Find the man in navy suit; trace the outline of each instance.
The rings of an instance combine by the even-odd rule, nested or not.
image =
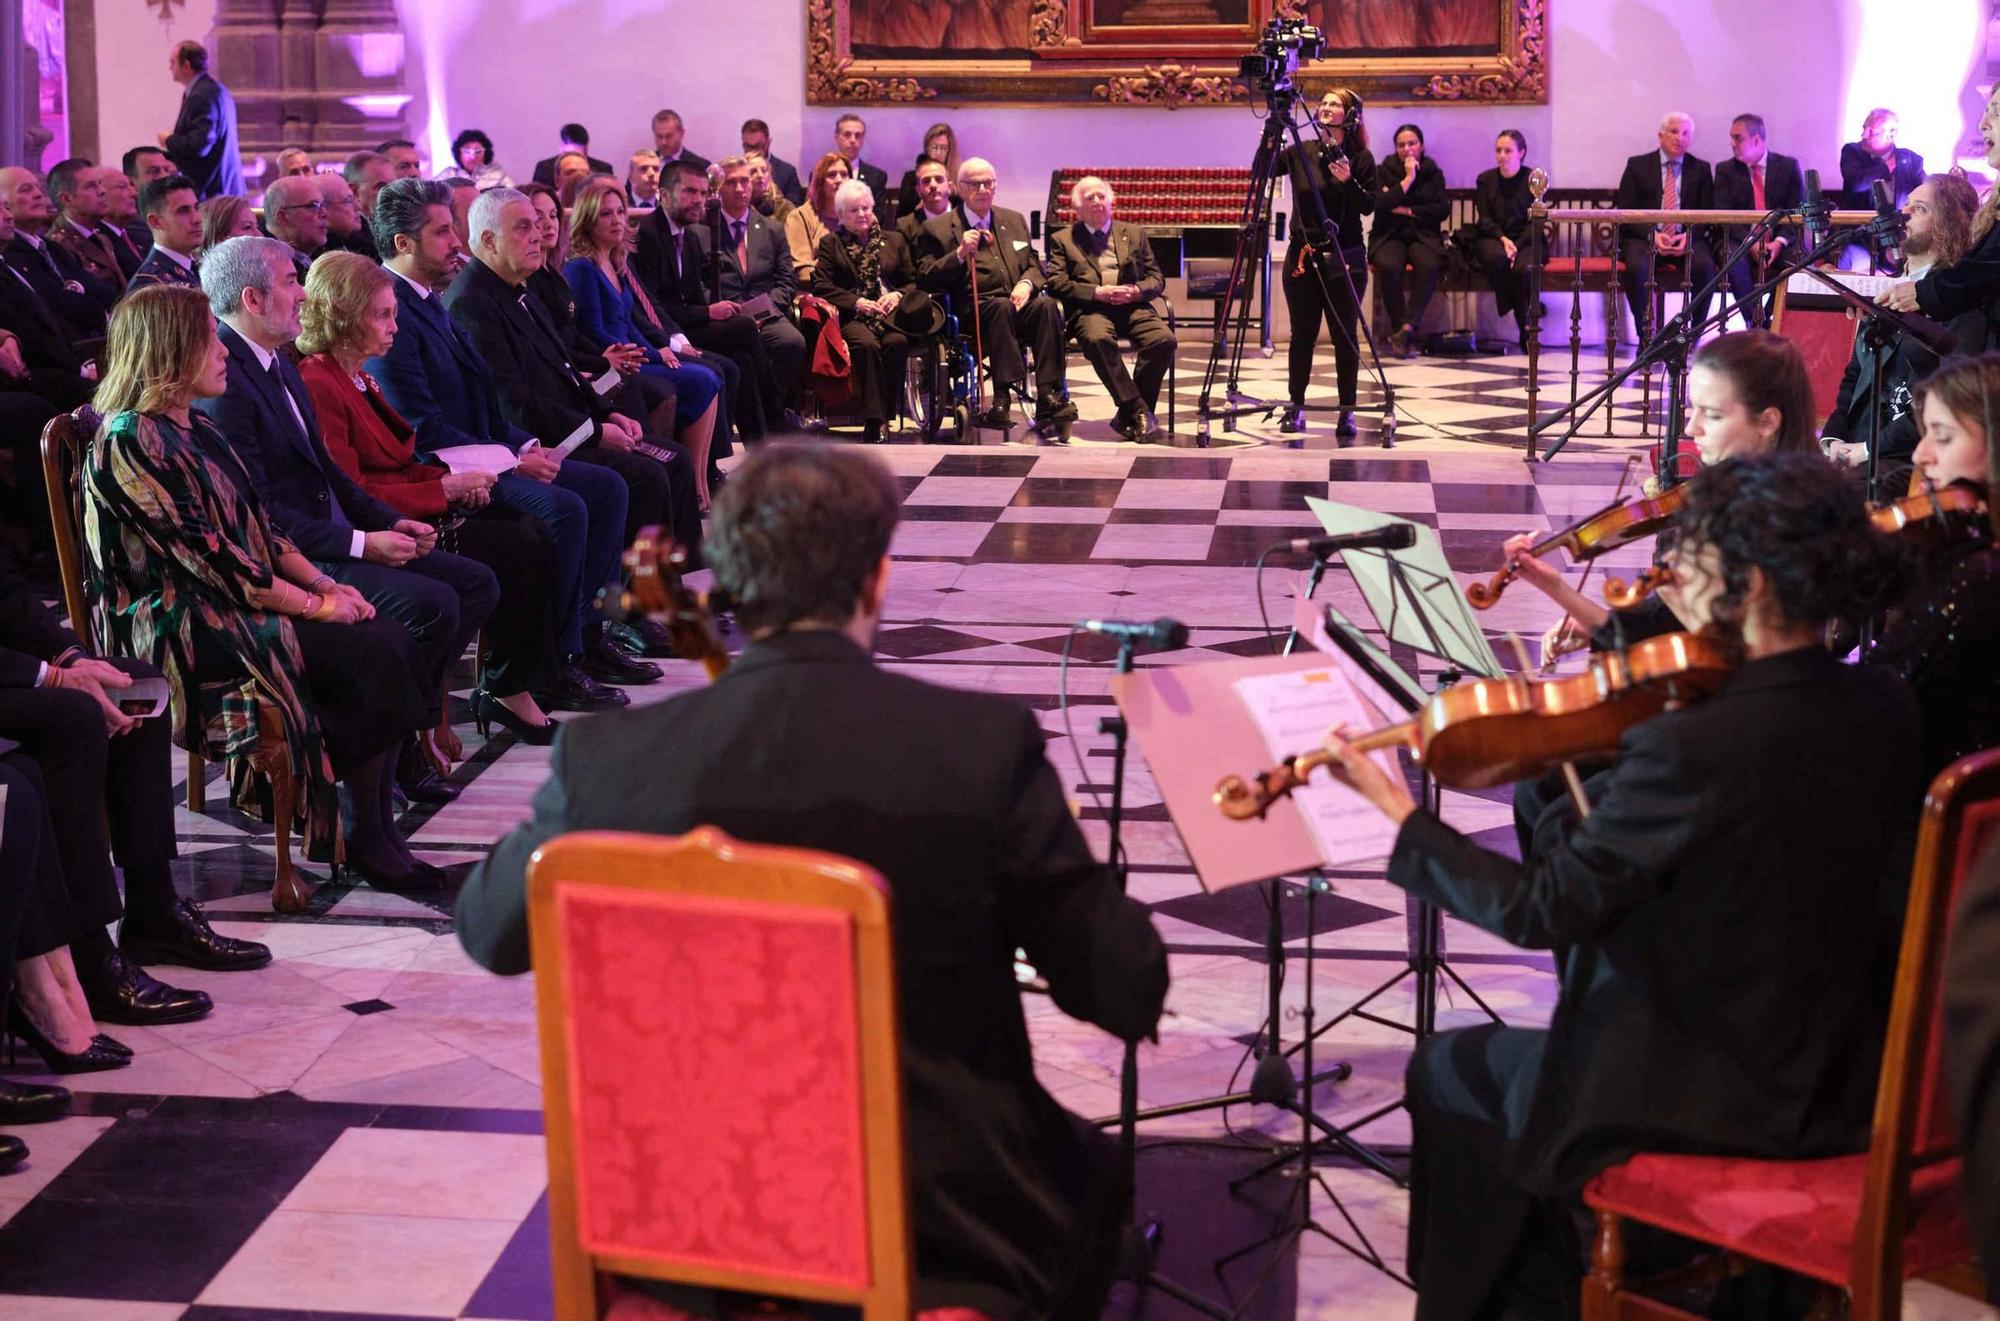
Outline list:
[[[189,287],[199,284],[195,263],[202,241],[202,219],[193,182],[183,175],[171,175],[148,182],[140,192],[139,206],[150,230],[150,245],[145,258],[127,285],[126,293],[154,284]]]
[[[806,200],[804,186],[794,165],[775,156],[771,150],[769,125],[761,119],[753,118],[745,121],[740,130],[743,154],[747,156],[760,154],[764,156],[771,170],[771,187],[796,206],[803,206]]]
[[[297,335],[303,294],[286,245],[276,239],[240,236],[204,253],[201,279],[229,354],[228,383],[223,395],[197,402],[226,435],[278,529],[330,576],[359,590],[381,612],[406,626],[426,667],[422,679],[430,725],[441,719],[445,676],[498,603],[499,586],[491,570],[477,561],[435,550],[437,530],[372,497],[331,459],[320,436],[315,408],[303,379],[279,351]],[[458,791],[405,755],[401,781],[414,800],[449,801]]]
[[[1722,209],[1765,211],[1798,208],[1804,200],[1803,176],[1797,159],[1768,150],[1765,121],[1759,115],[1743,113],[1731,122],[1732,157],[1715,167],[1715,205]],[[1733,299],[1742,304],[1748,298],[1761,273],[1774,273],[1782,264],[1798,260],[1799,226],[1790,224],[1779,226],[1771,238],[1729,268],[1727,278]],[[1753,325],[1766,326],[1770,315],[1770,294],[1749,310]],[[1725,249],[1732,253],[1748,232],[1744,226],[1731,226],[1725,232]]]
[[[208,73],[209,56],[203,45],[190,40],[179,43],[170,56],[170,70],[174,80],[186,89],[173,131],[159,135],[158,141],[181,173],[195,180],[201,198],[245,192],[238,141],[236,109],[230,92]]]
[[[1691,115],[1669,111],[1659,124],[1659,148],[1629,158],[1614,201],[1620,209],[1711,209],[1715,204],[1715,184],[1710,164],[1689,152],[1694,124]],[[1646,288],[1654,274],[1656,257],[1674,266],[1672,282],[1662,279],[1661,289],[1679,288],[1684,274],[1690,289],[1701,290],[1715,272],[1714,235],[1706,229],[1669,224],[1656,226],[1630,225],[1620,226],[1620,252],[1624,270],[1621,279],[1635,323],[1642,338],[1658,327],[1646,303]],[[1707,299],[1701,299],[1694,314],[1697,322],[1706,317]]]
[[[588,662],[604,655],[603,625],[594,612],[595,595],[617,573],[629,505],[625,480],[610,468],[563,459],[536,443],[532,434],[507,422],[486,361],[437,297],[464,253],[452,221],[449,187],[439,182],[412,178],[387,183],[375,196],[374,241],[387,256],[384,266],[397,277],[398,331],[387,353],[365,363],[393,407],[413,426],[419,455],[465,445],[501,444],[520,455],[520,467],[500,478],[492,493],[493,502],[533,515],[549,526],[556,544],[556,578],[566,592],[557,620],[563,665],[558,690],[536,697],[557,710],[587,710],[622,704],[622,694],[599,683]]]
[[[719,206],[700,225],[683,221],[693,232],[711,295],[724,320],[757,298],[768,296],[775,314],[757,319],[758,334],[768,358],[777,402],[789,401],[804,366],[806,347],[802,334],[789,318],[799,289],[788,244],[780,228],[750,206],[750,171],[746,158],[733,155],[711,169]]]
[[[874,196],[878,212],[883,210],[888,190],[887,171],[860,159],[866,131],[865,121],[858,115],[850,112],[837,119],[835,130],[835,148],[848,162],[852,176],[868,184]]]

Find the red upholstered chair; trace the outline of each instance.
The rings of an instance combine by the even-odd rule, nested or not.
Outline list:
[[[749,1293],[860,1306],[866,1321],[908,1321],[912,1287],[895,988],[887,886],[871,868],[825,853],[745,844],[706,826],[678,839],[606,832],[563,835],[536,852],[528,882],[545,1094],[555,1305],[557,1321],[675,1317],[677,1311],[626,1292],[605,1311],[607,1275],[647,1278]]]
[[[1584,1278],[1582,1315],[1587,1321],[1691,1316],[1647,1294],[1700,1273],[1716,1276],[1751,1262],[1770,1263],[1822,1282],[1829,1297],[1817,1314],[1838,1315],[1844,1291],[1849,1321],[1876,1321],[1898,1317],[1904,1281],[1921,1276],[1976,1297],[1980,1290],[1958,1195],[1959,1166],[1940,1068],[1939,981],[1948,923],[1963,876],[2000,832],[2000,748],[1964,758],[1940,774],[1926,796],[1868,1151],[1848,1157],[1796,1162],[1642,1154],[1597,1175],[1584,1192],[1598,1225],[1591,1272]],[[1663,1281],[1631,1282],[1622,1275],[1624,1220],[1650,1224],[1721,1249],[1722,1258]]]

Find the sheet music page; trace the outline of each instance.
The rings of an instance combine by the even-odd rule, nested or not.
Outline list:
[[[1345,723],[1352,731],[1374,729],[1380,719],[1338,666],[1327,667],[1240,679],[1233,686],[1265,740],[1273,763],[1323,746],[1327,732]],[[1315,839],[1325,864],[1336,867],[1386,858],[1393,849],[1398,827],[1366,800],[1321,769],[1291,795]],[[1401,776],[1392,751],[1374,753],[1377,764],[1391,775]]]
[[[519,464],[516,454],[502,444],[489,443],[448,447],[430,452],[428,457],[432,462],[441,463],[454,473],[482,472],[498,476],[514,470]]]

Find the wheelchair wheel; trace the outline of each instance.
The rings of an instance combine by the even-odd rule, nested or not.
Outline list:
[[[942,420],[944,380],[943,372],[929,352],[911,354],[907,362],[905,379],[903,383],[906,413],[916,424],[921,442],[935,441]]]

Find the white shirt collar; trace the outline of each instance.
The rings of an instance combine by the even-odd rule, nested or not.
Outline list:
[[[725,222],[732,225],[741,223],[747,226],[753,214],[753,209],[747,209],[739,216],[731,216],[725,211],[720,213]]]
[[[274,351],[265,348],[248,336],[237,332],[239,337],[257,359],[261,368],[268,372],[276,356]]]
[[[22,229],[17,229],[17,235],[24,240],[33,248],[39,251],[44,248],[45,242],[41,236]]]
[[[193,258],[170,248],[163,244],[153,243],[151,250],[160,253],[186,271],[192,272]]]
[[[1685,153],[1679,157],[1670,156],[1665,149],[1660,148],[1658,154],[1662,166],[1679,170],[1686,159]]]
[[[384,268],[408,285],[422,299],[430,299],[434,292],[425,286],[385,263]]]

